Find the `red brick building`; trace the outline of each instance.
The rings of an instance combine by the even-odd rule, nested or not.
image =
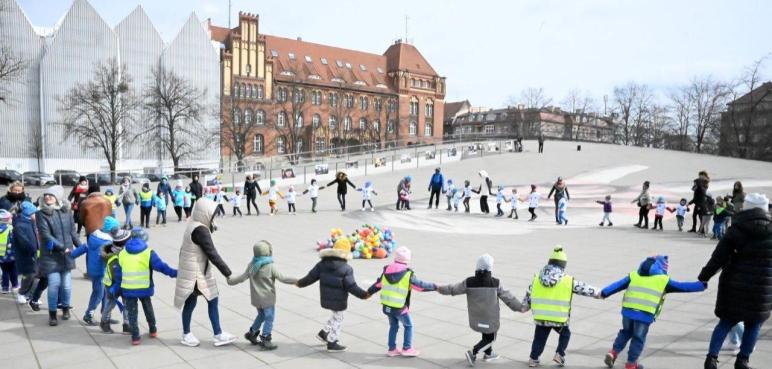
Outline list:
[[[222,88],[223,156],[247,157],[302,152],[326,153],[333,148],[356,145],[375,147],[433,142],[443,138],[443,112],[446,87],[445,78],[440,76],[413,45],[398,41],[393,44],[381,55],[259,33],[259,16],[240,12],[237,28],[229,29],[208,24],[211,38],[221,44]]]

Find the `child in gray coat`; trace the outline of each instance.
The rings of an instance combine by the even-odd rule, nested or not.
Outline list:
[[[500,324],[499,299],[513,311],[520,312],[524,309],[521,302],[508,291],[502,287],[499,280],[492,277],[493,257],[487,254],[478,257],[475,275],[457,284],[438,287],[438,293],[445,295],[453,295],[466,294],[467,300],[469,323],[471,329],[482,334],[482,340],[464,354],[470,366],[474,366],[477,355],[480,351],[484,351],[484,361],[488,362],[497,359],[499,356],[493,352],[492,345],[495,340]]]
[[[247,267],[243,274],[235,277],[228,277],[228,285],[236,285],[248,279],[250,280],[251,304],[257,308],[258,314],[254,322],[244,337],[253,345],[258,345],[264,350],[273,350],[278,347],[272,343],[272,331],[275,314],[276,293],[275,280],[288,284],[295,284],[298,279],[284,276],[277,269],[272,260],[272,246],[268,241],[260,240],[253,247],[254,257]],[[260,330],[262,325],[262,335]]]

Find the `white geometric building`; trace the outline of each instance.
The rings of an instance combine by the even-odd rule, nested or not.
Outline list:
[[[132,78],[131,90],[140,95],[148,83],[152,67],[160,63],[192,82],[195,87],[206,91],[205,106],[217,106],[220,102],[220,82],[219,51],[211,41],[206,27],[192,14],[175,38],[166,45],[142,8],[138,7],[112,29],[86,0],[75,0],[65,15],[50,31],[35,29],[15,0],[1,0],[5,8],[0,13],[0,41],[14,53],[28,62],[28,67],[22,80],[12,86],[8,103],[0,104],[0,167],[21,171],[38,170],[49,172],[59,169],[71,169],[87,172],[105,170],[108,165],[99,151],[85,152],[74,138],[66,139],[62,128],[56,123],[60,121],[59,99],[76,83],[90,81],[96,64],[114,58],[126,66]],[[157,147],[139,142],[123,145],[118,166],[119,170],[137,170],[171,165],[167,154]],[[220,146],[211,146],[181,166],[196,166],[215,163],[219,160]],[[217,116],[208,115],[205,122],[206,129],[218,130],[220,125]],[[148,126],[150,120],[137,111],[137,120]],[[42,145],[34,145],[37,132],[41,132]]]

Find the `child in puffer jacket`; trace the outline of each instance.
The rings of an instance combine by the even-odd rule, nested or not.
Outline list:
[[[457,190],[452,179],[448,179],[445,194],[447,201],[447,211],[451,211],[453,209],[452,204],[452,202],[456,194]],[[457,210],[457,204],[456,206],[456,212]]]
[[[492,277],[493,257],[485,253],[478,258],[474,275],[455,285],[439,286],[437,291],[441,294],[454,296],[466,293],[470,329],[482,334],[482,339],[470,350],[465,352],[466,360],[470,366],[474,366],[479,352],[484,351],[483,361],[488,362],[499,358],[492,346],[496,338],[496,334],[500,326],[499,299],[513,311],[521,312],[523,307],[519,300],[503,287],[498,279]]]
[[[92,326],[97,324],[94,318],[94,312],[102,301],[104,296],[104,289],[102,284],[102,280],[105,270],[105,261],[101,257],[101,251],[104,246],[113,244],[113,239],[110,233],[115,229],[119,228],[119,224],[116,218],[109,216],[104,219],[102,229],[98,229],[88,235],[86,243],[73,250],[69,257],[76,259],[82,255],[87,254],[87,273],[92,284],[92,289],[88,304],[83,320],[88,325]]]
[[[130,334],[131,330],[127,313],[124,305],[119,302],[120,294],[120,288],[111,288],[114,284],[115,280],[116,271],[119,267],[118,262],[118,255],[124,247],[131,236],[131,232],[124,229],[118,228],[112,230],[110,234],[113,240],[112,244],[106,245],[102,248],[101,257],[105,263],[105,269],[104,276],[101,281],[104,287],[104,299],[102,305],[100,328],[103,333],[110,334],[114,333],[111,327],[111,316],[114,309],[118,307],[123,319],[123,334]]]
[[[250,289],[251,303],[257,310],[257,316],[252,325],[244,336],[252,345],[258,345],[265,350],[273,350],[278,347],[272,343],[272,331],[275,314],[276,294],[275,280],[288,284],[296,284],[298,279],[285,276],[279,272],[273,263],[272,252],[272,246],[268,241],[260,240],[253,247],[253,258],[247,266],[245,271],[241,275],[228,278],[228,284],[232,286],[240,283],[248,279],[250,280]]]
[[[606,355],[604,361],[608,367],[612,368],[619,354],[629,342],[628,359],[624,369],[640,369],[644,367],[638,364],[638,359],[642,353],[649,327],[659,315],[662,309],[665,294],[683,292],[700,292],[705,290],[706,286],[703,282],[680,282],[670,279],[668,275],[669,257],[662,255],[645,258],[637,270],[604,288],[601,292],[601,298],[605,298],[626,289],[622,306],[623,327],[619,332],[611,350]]]
[[[421,281],[408,266],[411,259],[411,252],[407,247],[401,246],[395,251],[394,262],[386,266],[381,275],[367,291],[369,296],[381,291],[381,302],[383,306],[383,313],[388,317],[390,327],[389,331],[387,356],[392,357],[398,356],[415,357],[421,353],[412,346],[412,334],[413,328],[412,319],[409,313],[411,291],[435,291],[437,286],[433,283]],[[404,327],[403,350],[398,350],[396,340],[400,321]]]
[[[328,352],[344,352],[347,348],[339,343],[339,337],[341,332],[344,313],[347,308],[348,295],[351,294],[361,299],[367,299],[370,295],[356,284],[352,267],[346,262],[352,258],[351,249],[351,244],[347,238],[340,238],[335,243],[333,248],[321,250],[319,254],[321,260],[311,269],[307,275],[299,280],[295,285],[301,288],[308,286],[318,281],[320,286],[320,297],[321,307],[332,311],[332,316],[327,322],[324,328],[318,332],[316,337],[326,344]]]
[[[12,241],[13,241],[12,213],[2,209],[0,212],[0,269],[2,269],[2,294],[9,294],[13,290],[19,289],[18,279],[18,275],[15,263],[15,259]]]
[[[565,351],[568,345],[571,334],[569,327],[572,297],[573,294],[590,297],[600,298],[600,290],[583,282],[576,280],[564,272],[567,265],[567,256],[562,247],[557,246],[553,251],[546,265],[535,276],[523,300],[523,311],[533,310],[535,325],[535,332],[528,364],[529,367],[536,367],[540,365],[539,358],[543,351],[550,332],[553,330],[559,334],[559,341],[553,361],[561,367],[565,366]]]
[[[166,198],[163,192],[160,188],[153,197],[153,205],[156,209],[156,225],[161,224],[166,225],[166,213],[167,205]]]

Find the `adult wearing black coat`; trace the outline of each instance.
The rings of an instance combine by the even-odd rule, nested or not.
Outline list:
[[[262,191],[257,180],[250,175],[247,175],[245,181],[244,188],[244,192],[246,196],[246,200],[248,213],[247,215],[251,215],[251,206],[255,207],[256,215],[261,214],[255,201],[258,195],[262,195]]]
[[[707,190],[709,186],[710,178],[706,171],[700,171],[697,178],[693,181],[692,192],[693,190],[693,197],[689,204],[694,204],[695,206],[692,213],[693,226],[688,232],[697,232],[697,221],[705,214]]]
[[[14,215],[18,213],[21,205],[23,201],[30,201],[30,199],[24,191],[24,187],[23,183],[17,181],[12,183],[8,188],[8,193],[0,198],[0,209],[5,210],[9,212]]]
[[[705,369],[713,369],[717,367],[717,358],[724,339],[733,326],[740,322],[744,322],[745,329],[735,367],[740,369],[749,368],[748,361],[758,338],[761,326],[769,318],[772,307],[772,222],[768,210],[769,202],[763,194],[748,194],[745,199],[744,210],[737,214],[732,225],[716,247],[710,259],[697,278],[706,283],[721,269],[718,288],[718,296],[715,309],[716,316],[720,319],[712,334],[709,351],[705,364]]]
[[[190,206],[192,210],[194,203],[203,196],[203,187],[199,182],[199,178],[198,174],[194,174],[192,178],[192,182],[188,185],[191,191],[192,197]]]
[[[347,186],[351,186],[352,188],[356,189],[356,187],[347,177],[346,173],[342,172],[338,172],[334,180],[327,184],[327,187],[337,183],[337,198],[341,207],[341,211],[345,211],[346,203],[345,199],[347,192]]]

